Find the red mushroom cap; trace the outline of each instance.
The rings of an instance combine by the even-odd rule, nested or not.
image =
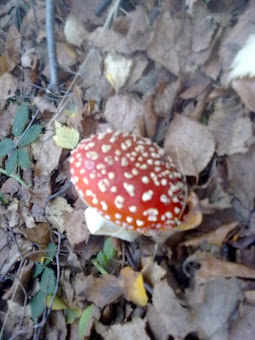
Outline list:
[[[182,219],[186,201],[186,194],[187,190],[182,175],[177,169],[170,157],[156,144],[145,138],[119,132],[110,132],[94,135],[80,142],[77,148],[71,153],[70,164],[71,180],[82,200],[88,205],[94,208],[105,218],[120,226],[144,233],[150,230],[167,230],[179,224]]]

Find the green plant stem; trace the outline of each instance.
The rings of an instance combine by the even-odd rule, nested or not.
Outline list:
[[[14,174],[8,174],[6,170],[2,168],[0,168],[0,173],[2,173],[7,176],[14,178],[16,180],[27,189],[29,189],[29,185],[24,182],[18,175]]]
[[[109,273],[98,263],[96,259],[92,259],[91,261],[92,263],[98,270],[102,275],[105,275]]]

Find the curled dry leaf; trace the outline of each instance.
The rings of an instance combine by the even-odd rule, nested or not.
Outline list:
[[[249,110],[254,111],[255,111],[255,101],[254,97],[255,85],[255,77],[251,78],[245,77],[241,79],[237,79],[233,80],[232,85],[234,89],[238,94],[242,101]]]
[[[65,230],[65,212],[70,213],[74,210],[73,209],[67,202],[67,200],[62,197],[57,197],[46,206],[45,213],[45,217],[52,225],[54,227],[60,231],[62,234]]]
[[[0,75],[0,109],[1,111],[4,107],[7,99],[15,95],[15,94],[18,84],[17,78],[8,73],[4,73],[1,77]]]
[[[86,38],[87,33],[81,20],[75,16],[71,13],[70,13],[67,18],[65,23],[64,30],[65,35],[67,42],[73,45],[80,47],[83,42]]]
[[[215,230],[197,237],[194,237],[182,243],[182,245],[186,246],[187,247],[191,246],[195,247],[199,246],[204,243],[219,246],[219,247],[223,245],[226,241],[229,234],[238,226],[238,222],[235,222],[221,226]]]
[[[150,340],[150,338],[147,334],[146,329],[146,319],[143,319],[136,317],[133,320],[122,325],[123,324],[115,324],[108,328],[104,327],[101,325],[96,325],[96,332],[102,336],[104,340],[128,340],[133,339],[146,340]]]
[[[215,151],[215,140],[207,127],[186,117],[176,114],[170,125],[165,137],[164,149],[167,154],[169,154],[177,165],[186,176],[193,176],[197,177],[202,170],[208,165]]]
[[[144,279],[147,282],[145,283],[149,283],[152,287],[158,282],[162,280],[166,275],[166,270],[161,266],[154,261],[153,260],[151,257],[142,257],[141,261],[142,263],[142,271]]]
[[[241,103],[235,99],[227,99],[218,101],[215,106],[215,110],[210,116],[208,124],[208,128],[214,137],[216,142],[216,151],[219,156],[224,155],[231,155],[237,153],[245,153],[248,149],[249,145],[254,140],[253,133],[252,123],[250,118],[243,115],[243,109]]]
[[[143,116],[144,110],[142,101],[136,96],[132,95],[117,95],[110,97],[107,101],[104,113],[108,122],[117,130],[128,132],[132,132],[136,125],[138,119]]]
[[[148,308],[147,316],[150,328],[156,339],[169,339],[169,337],[178,338],[184,338],[189,333],[195,330],[195,325],[192,324],[189,319],[189,310],[185,307],[183,302],[177,298],[173,290],[168,284],[166,280],[155,283],[153,291],[153,305],[150,305]]]
[[[87,242],[90,236],[90,234],[88,228],[87,228],[84,216],[84,211],[80,209],[70,212],[65,212],[64,215],[65,226],[66,234],[67,238],[71,245],[73,247],[82,242]]]
[[[62,148],[58,147],[55,143],[52,137],[54,136],[54,132],[48,129],[44,134],[40,136],[36,142],[32,144],[32,152],[34,157],[36,161],[35,170],[40,176],[46,176],[51,174],[51,172],[57,168],[59,164],[59,160],[62,152]]]
[[[124,288],[123,291],[126,298],[128,300],[136,304],[145,307],[148,301],[148,297],[144,287],[143,277],[141,273],[137,272],[134,271],[131,267],[127,266],[127,267],[122,268],[120,274],[120,279],[123,283]]]
[[[225,340],[232,339],[232,337],[225,336],[226,328],[242,297],[240,284],[236,278],[229,279],[217,278],[218,279],[205,283],[207,284],[194,287],[197,292],[191,291],[188,293],[189,303],[192,307],[191,322],[196,325],[198,336],[202,339],[218,339]],[[196,296],[197,293],[200,296]]]
[[[200,267],[196,272],[195,276],[195,280],[199,283],[204,283],[215,279],[219,277],[231,278],[232,277],[238,277],[248,279],[255,279],[255,270],[251,268],[241,264],[220,260],[216,258],[209,254],[200,252],[196,252],[196,253],[188,257],[185,262],[185,265],[187,265],[191,262],[195,262],[199,263]]]

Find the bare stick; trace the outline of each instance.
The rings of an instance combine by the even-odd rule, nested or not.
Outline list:
[[[46,30],[47,42],[48,54],[48,58],[50,73],[50,82],[48,86],[48,91],[55,94],[59,93],[58,74],[58,67],[56,51],[56,47],[55,32],[54,27],[55,11],[55,7],[54,0],[46,0]]]

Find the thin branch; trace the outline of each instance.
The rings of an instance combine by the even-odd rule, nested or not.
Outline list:
[[[50,73],[50,82],[48,86],[49,93],[50,92],[54,93],[59,93],[58,69],[58,67],[56,49],[56,43],[54,26],[55,18],[55,1],[53,0],[46,0],[46,30],[47,42],[48,54],[48,58]]]

